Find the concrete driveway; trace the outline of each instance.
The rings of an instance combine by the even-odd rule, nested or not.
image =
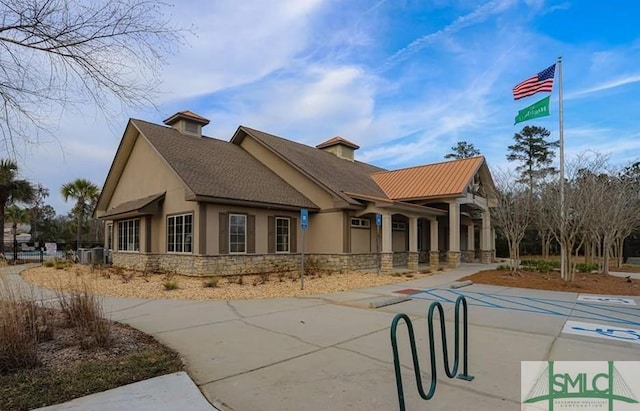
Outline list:
[[[407,410],[511,410],[520,408],[520,362],[526,360],[640,360],[640,297],[604,300],[576,294],[475,285],[453,291],[448,288],[449,282],[488,266],[466,265],[459,269],[424,279],[368,289],[298,298],[239,301],[200,301],[105,299],[105,309],[112,319],[126,323],[152,335],[181,353],[186,361],[188,372],[207,398],[219,409],[248,411],[259,410],[398,410],[398,403],[389,329],[393,316],[402,311],[413,318],[425,386],[430,382],[425,315],[431,301],[440,301],[445,310],[448,334],[453,334],[453,302],[459,293],[466,295],[469,305],[470,374],[476,377],[472,382],[445,379],[443,371],[442,356],[438,355],[438,386],[436,394],[428,403],[420,399],[417,393],[404,325],[398,329]],[[386,296],[411,295],[411,301],[376,309],[369,308],[369,303]]]

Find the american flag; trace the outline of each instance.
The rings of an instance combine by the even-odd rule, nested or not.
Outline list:
[[[535,75],[525,80],[514,87],[513,90],[514,100],[516,100],[533,95],[539,92],[551,92],[553,88],[553,84],[555,72],[555,64],[554,64]]]

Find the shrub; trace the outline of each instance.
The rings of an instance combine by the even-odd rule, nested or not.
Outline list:
[[[69,292],[57,292],[61,310],[64,314],[71,325],[77,329],[80,347],[84,349],[95,347],[108,347],[111,335],[110,324],[104,317],[104,313],[100,299],[90,291],[86,283],[82,283],[79,291]]]
[[[231,284],[235,284],[242,285],[244,282],[242,275],[235,275],[233,276],[229,276],[227,279],[228,283]]]
[[[547,272],[552,271],[560,268],[560,261],[534,260],[522,260],[520,264],[521,268],[533,271],[542,272]]]
[[[593,271],[598,269],[598,264],[596,263],[579,263],[577,264],[576,265],[576,270],[581,273],[589,273]]]
[[[270,277],[270,274],[265,272],[263,272],[258,274],[259,284],[266,284],[268,281]]]
[[[55,260],[47,260],[45,261],[44,262],[44,266],[50,268],[55,267],[56,264]]]
[[[5,374],[14,370],[33,367],[38,364],[37,345],[38,309],[34,300],[29,300],[18,295],[9,284],[3,281],[1,289],[0,310],[0,374]]]
[[[123,272],[119,274],[121,278],[123,283],[128,283],[135,277],[135,273],[134,271],[130,271],[126,272],[123,271]]]
[[[318,274],[321,270],[321,265],[319,261],[315,258],[311,257],[306,257],[305,262],[304,271],[304,275],[306,276],[310,276]]]
[[[510,270],[510,267],[509,266],[504,264],[501,264],[496,267],[497,270],[505,271],[506,270]]]
[[[203,282],[203,286],[206,288],[215,288],[218,286],[219,278],[217,277],[209,277]]]
[[[164,279],[162,283],[165,290],[168,291],[179,289],[179,285],[177,279],[176,279],[172,277],[169,277]]]

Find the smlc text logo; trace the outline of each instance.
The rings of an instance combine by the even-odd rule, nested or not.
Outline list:
[[[623,411],[640,410],[640,404],[638,398],[640,375],[640,362],[581,362],[550,361],[546,362],[522,362],[522,410],[561,410],[565,411],[574,410],[594,410]]]

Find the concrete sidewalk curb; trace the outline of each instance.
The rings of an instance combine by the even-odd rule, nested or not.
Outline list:
[[[130,384],[106,391],[75,399],[68,402],[37,409],[41,411],[102,411],[121,410],[154,411],[186,410],[193,411],[220,411],[208,402],[194,383],[185,372],[178,372]]]

